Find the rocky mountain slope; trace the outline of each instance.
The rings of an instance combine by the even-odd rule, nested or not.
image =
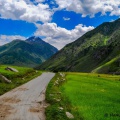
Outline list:
[[[38,67],[38,69],[48,70],[53,71],[71,71],[88,72],[107,73],[111,73],[120,74],[120,19],[117,20],[113,22],[107,22],[102,24],[93,30],[89,32],[88,32],[74,42],[67,45],[64,48],[54,55],[48,60]]]
[[[58,51],[56,48],[40,39],[39,37],[33,37],[35,36],[31,37],[24,41],[22,40],[14,40],[11,42],[5,45],[1,46],[0,47],[0,64],[5,64],[21,66],[34,67],[40,64],[49,58]]]

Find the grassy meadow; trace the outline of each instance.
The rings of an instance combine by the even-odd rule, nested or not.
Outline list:
[[[60,76],[59,72],[53,80],[52,80],[48,86],[46,96],[47,100],[50,104],[50,105],[46,110],[47,120],[66,120],[68,119],[65,114],[66,110],[67,111],[71,112],[74,116],[74,120],[119,120],[120,118],[120,76],[112,75],[105,75],[99,74],[101,75],[96,74],[82,73],[65,73],[65,81],[61,80],[64,79]],[[56,80],[58,81],[59,78],[59,83],[58,85],[54,85]],[[63,107],[63,110],[59,109],[59,107]],[[56,94],[59,93],[61,94]]]
[[[11,83],[5,83],[5,82],[0,80],[0,95],[4,94],[4,93],[9,91],[10,90],[23,84],[38,76],[42,73],[41,71],[37,71],[31,68],[23,67],[11,66],[11,67],[16,69],[20,72],[14,72],[6,70],[4,69],[8,66],[2,65],[0,65],[0,74],[4,75],[6,77],[13,82]]]

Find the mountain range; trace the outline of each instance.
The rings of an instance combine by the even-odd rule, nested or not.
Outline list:
[[[2,46],[0,46],[0,64],[4,64],[20,66],[35,67],[45,61],[58,51],[57,48],[56,48],[49,44],[45,42],[40,38],[38,37],[33,36],[29,38],[23,41],[24,40],[18,40],[20,39],[14,40],[11,42]]]
[[[38,67],[37,68],[37,69],[54,71],[54,72],[61,71],[65,71],[84,72],[103,73],[109,73],[116,74],[120,74],[120,19],[117,20],[112,22],[106,22],[97,27],[93,30],[88,32],[81,37],[79,38],[75,41],[67,45],[53,56]]]

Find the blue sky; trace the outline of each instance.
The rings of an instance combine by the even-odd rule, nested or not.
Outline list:
[[[67,0],[0,0],[0,45],[6,44],[7,43],[15,39],[20,39],[24,40],[29,37],[35,35],[33,36],[38,36],[42,38],[45,41],[60,49],[70,42],[72,42],[87,32],[93,29],[99,25],[104,22],[110,22],[115,20],[119,18],[120,14],[120,0]]]

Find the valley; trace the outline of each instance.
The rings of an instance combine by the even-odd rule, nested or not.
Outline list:
[[[32,37],[28,37],[27,32],[30,26],[23,32],[23,27],[21,30],[25,35],[24,36],[16,35],[16,30],[13,32],[16,36],[7,36],[2,34],[0,37],[0,43],[3,39],[4,41],[3,45],[1,42],[0,51],[0,120],[71,120],[69,119],[78,120],[120,120],[120,18],[99,23],[98,26],[90,26],[85,26],[90,22],[82,20],[87,23],[84,25],[81,23],[73,28],[69,25],[65,24],[72,18],[67,18],[63,16],[62,19],[67,22],[61,25],[65,25],[69,28],[63,28],[52,21],[50,24],[50,20],[42,22],[38,19],[31,24],[35,27],[36,31],[28,35]],[[40,0],[34,0],[33,4],[31,1],[27,0],[28,7],[32,5],[32,10],[37,6],[49,10],[49,8],[45,2],[45,6],[44,6],[35,2]],[[22,22],[25,24],[30,24],[31,20],[29,21],[22,21],[25,16],[21,16]],[[81,18],[82,19],[88,15],[84,14]],[[90,19],[94,21],[92,17],[95,15],[91,14],[92,15]],[[17,16],[14,16],[14,22],[15,22]],[[100,17],[106,12],[103,11]],[[43,16],[43,18],[48,16],[48,14]],[[17,15],[22,14],[24,10]],[[36,19],[37,15],[32,17]],[[2,2],[0,2],[0,7],[1,6]],[[69,7],[70,8],[65,10],[71,9],[70,5]],[[31,12],[35,13],[36,10]],[[55,10],[51,10],[52,13]],[[10,8],[8,7],[8,12]],[[42,11],[41,9],[37,11]],[[0,13],[0,18],[2,15]],[[24,3],[24,0],[21,2]],[[4,5],[8,6],[8,4]],[[18,6],[19,10],[21,10]],[[21,21],[17,21],[18,23]],[[100,21],[96,21],[96,23]],[[52,46],[55,45],[56,47]]]
[[[0,82],[0,105],[1,107],[0,112],[1,120],[14,120],[18,119],[23,120],[21,119],[48,120],[67,120],[71,119],[78,120],[107,120],[105,119],[119,120],[119,115],[120,109],[119,105],[120,97],[119,99],[120,85],[120,75],[111,75],[103,74],[72,72],[59,72],[55,74],[43,71],[37,71],[33,69],[13,66],[10,68],[14,68],[20,72],[8,71],[4,69],[8,66],[1,66],[0,72],[5,76],[10,79],[11,78],[12,83],[6,83],[3,81]],[[47,90],[46,88],[47,85]]]

